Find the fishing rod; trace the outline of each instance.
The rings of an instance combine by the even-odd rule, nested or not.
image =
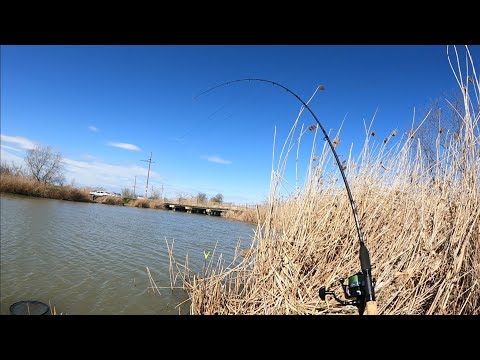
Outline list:
[[[365,307],[368,315],[377,315],[377,306],[375,298],[374,283],[371,272],[371,265],[369,252],[364,241],[357,210],[344,170],[334,146],[327,133],[315,114],[304,100],[291,90],[283,85],[273,81],[259,78],[246,78],[229,81],[213,87],[201,93],[195,97],[196,98],[220,87],[234,83],[247,81],[262,82],[268,83],[283,89],[295,97],[311,114],[317,123],[324,135],[324,139],[328,142],[334,156],[342,177],[347,193],[354,217],[360,246],[359,255],[361,267],[361,271],[353,275],[348,278],[348,284],[344,284],[344,279],[340,277],[340,281],[344,294],[345,298],[350,300],[342,300],[337,297],[333,291],[329,291],[324,287],[319,288],[319,295],[322,300],[326,300],[326,295],[332,295],[337,302],[342,306],[353,305],[357,307],[360,315],[364,315]],[[323,85],[319,85],[318,90],[324,90]]]

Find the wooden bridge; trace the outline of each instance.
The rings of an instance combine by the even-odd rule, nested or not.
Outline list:
[[[220,216],[224,212],[229,209],[215,208],[205,206],[191,205],[185,205],[173,203],[166,203],[162,206],[166,209],[174,211],[178,211],[190,213],[194,213],[215,216]]]

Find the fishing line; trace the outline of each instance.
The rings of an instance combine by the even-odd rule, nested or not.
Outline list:
[[[344,171],[338,155],[333,144],[324,128],[320,122],[317,117],[308,105],[295,93],[286,87],[280,84],[270,80],[254,78],[244,78],[246,79],[241,79],[229,81],[219,85],[213,87],[201,93],[194,97],[194,100],[201,96],[220,87],[239,82],[250,81],[265,82],[280,87],[294,96],[295,96],[310,113],[312,115],[322,131],[324,135],[324,138],[328,143],[334,155],[337,164],[344,182],[345,186],[352,209],[354,217],[360,244],[364,244],[363,236],[355,203]],[[319,85],[318,88],[322,91],[324,89],[322,85]]]
[[[212,118],[219,112],[224,108],[225,108],[225,104],[219,107],[219,108],[209,115],[205,121],[203,121],[203,125],[205,125],[209,119],[210,120]],[[183,140],[184,140],[184,137],[189,134],[195,129],[192,128],[186,132],[178,139]]]

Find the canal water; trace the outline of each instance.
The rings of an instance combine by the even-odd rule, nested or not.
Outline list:
[[[57,313],[72,314],[189,314],[189,301],[180,306],[176,306],[189,298],[183,290],[160,289],[160,295],[153,293],[146,269],[147,266],[158,287],[170,287],[169,259],[166,242],[170,244],[174,241],[174,257],[182,262],[188,253],[190,269],[195,273],[201,273],[204,265],[204,251],[221,253],[227,262],[231,260],[238,241],[244,248],[250,245],[254,232],[255,225],[212,216],[160,210],[63,201],[2,194],[0,198],[1,223],[0,234],[0,314],[9,314],[9,306],[17,301],[36,300],[55,306]]]

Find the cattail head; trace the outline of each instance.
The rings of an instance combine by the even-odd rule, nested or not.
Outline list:
[[[389,141],[389,138],[385,138],[383,141],[384,145],[385,144]]]
[[[471,77],[469,75],[467,78],[468,82],[473,83],[473,81]]]
[[[396,136],[397,132],[397,130],[393,130],[395,131],[392,131],[391,136],[394,137]]]
[[[312,158],[313,161],[316,161],[317,160],[317,156],[314,155]]]
[[[337,147],[340,142],[340,139],[337,137],[335,137],[333,141],[334,146]]]
[[[409,135],[409,137],[411,140],[414,136],[414,130],[412,130],[414,129],[410,130]]]
[[[319,84],[318,89],[323,91],[324,89],[325,91],[325,86],[324,85],[320,85]]]
[[[371,134],[371,136],[375,136],[375,131],[372,131]]]
[[[442,134],[443,133],[443,129],[441,126],[439,129],[439,134]]]
[[[317,128],[317,125],[310,125],[308,128],[308,130],[313,131]]]
[[[242,250],[240,253],[241,256],[245,258],[248,258],[252,253],[252,249],[244,249],[246,250]]]
[[[456,132],[454,134],[453,132],[453,137],[454,139],[458,139],[458,136]]]

